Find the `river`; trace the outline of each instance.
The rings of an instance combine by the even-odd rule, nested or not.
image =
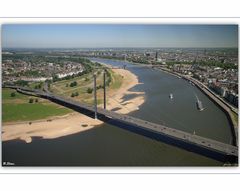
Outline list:
[[[100,126],[87,131],[72,135],[55,139],[49,140],[38,138],[34,138],[32,144],[27,144],[21,141],[10,141],[2,143],[2,147],[3,161],[13,162],[17,165],[24,166],[219,166],[223,165],[221,162],[165,144],[108,124],[104,124]],[[145,92],[145,100],[144,104],[140,106],[140,109],[129,114],[139,118],[168,126],[174,128],[223,142],[230,143],[232,139],[230,127],[230,124],[224,112],[204,94],[197,88],[186,81],[161,71],[148,68],[138,67],[123,61],[118,61],[95,58],[91,60],[108,64],[115,66],[121,66],[126,65],[128,70],[135,74],[139,78],[140,84],[130,90]],[[201,100],[205,109],[201,112],[196,109],[196,96]],[[173,95],[173,99],[168,98],[171,92]],[[124,99],[128,100],[128,95]]]

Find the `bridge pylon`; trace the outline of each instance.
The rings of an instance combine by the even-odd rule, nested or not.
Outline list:
[[[94,116],[96,120],[97,118],[97,95],[96,82],[96,74],[93,75],[94,79],[94,112],[95,116]]]
[[[103,78],[103,83],[104,97],[104,109],[106,109],[106,69],[104,69]]]

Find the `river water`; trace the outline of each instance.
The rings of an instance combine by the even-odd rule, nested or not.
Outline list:
[[[3,162],[12,162],[16,165],[31,166],[216,166],[223,165],[221,162],[165,144],[108,124],[103,125],[87,131],[72,135],[55,139],[49,140],[38,138],[34,138],[32,144],[27,144],[21,141],[10,141],[2,143]],[[174,128],[205,137],[228,143],[232,140],[229,121],[223,111],[217,106],[205,95],[197,88],[186,81],[161,71],[148,68],[136,67],[126,62],[94,58],[91,60],[101,62],[115,66],[120,66],[127,65],[127,69],[138,76],[140,84],[130,90],[145,92],[145,100],[144,104],[140,106],[140,109],[129,114],[139,118],[168,126]],[[201,100],[205,109],[201,112],[196,109],[196,96]],[[169,99],[169,93],[173,93],[173,99]],[[128,100],[128,95],[123,98]]]

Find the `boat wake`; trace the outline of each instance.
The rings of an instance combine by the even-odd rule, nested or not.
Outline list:
[[[204,108],[202,103],[199,99],[197,95],[195,93],[196,101],[197,99],[196,103],[197,109],[200,111],[202,111],[206,108]]]

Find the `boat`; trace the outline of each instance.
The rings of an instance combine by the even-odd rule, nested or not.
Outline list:
[[[196,95],[197,101],[196,102],[197,108],[199,111],[203,111],[204,109],[204,108],[201,101],[199,100],[197,96]]]
[[[169,98],[172,99],[173,99],[173,95],[174,94],[170,93]]]

